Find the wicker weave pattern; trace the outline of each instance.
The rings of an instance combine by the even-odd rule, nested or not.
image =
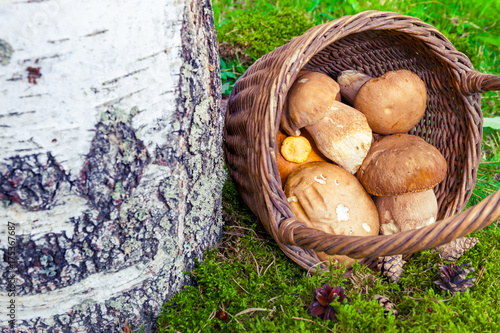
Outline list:
[[[225,132],[225,152],[229,170],[244,200],[287,255],[305,268],[311,268],[319,262],[312,249],[333,254],[344,254],[356,258],[372,258],[387,255],[411,253],[440,245],[490,224],[500,216],[500,191],[486,199],[472,211],[452,216],[462,210],[470,197],[475,184],[480,155],[482,132],[482,118],[479,93],[492,90],[500,90],[500,76],[480,73],[474,70],[468,58],[457,50],[439,31],[418,19],[390,12],[368,11],[352,16],[347,16],[312,28],[303,35],[259,59],[237,82],[228,101]],[[305,226],[296,220],[282,190],[276,159],[277,149],[276,137],[287,92],[300,70],[309,69],[322,72],[336,78],[341,71],[349,69],[362,70],[371,76],[379,76],[387,70],[410,69],[423,79],[428,89],[427,111],[423,118],[410,133],[424,138],[440,150],[448,162],[448,176],[435,190],[438,199],[440,223],[421,229],[390,236],[359,237],[330,235]]]

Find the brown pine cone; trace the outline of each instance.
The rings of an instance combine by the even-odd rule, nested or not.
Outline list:
[[[378,268],[381,274],[389,279],[390,282],[398,283],[404,271],[403,267],[406,262],[402,259],[402,255],[396,255],[394,256],[388,256],[379,258]]]
[[[442,245],[435,248],[433,252],[439,252],[439,256],[445,261],[454,261],[460,258],[466,250],[470,249],[474,246],[479,242],[478,238],[471,238],[461,237],[463,238],[458,238],[447,244]]]
[[[384,309],[385,316],[391,314],[395,316],[399,315],[398,314],[395,304],[388,298],[385,296],[375,294],[370,300],[375,298]]]

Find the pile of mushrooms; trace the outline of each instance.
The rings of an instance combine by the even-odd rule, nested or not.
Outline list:
[[[438,149],[420,137],[407,134],[422,118],[426,109],[427,93],[425,83],[413,72],[406,70],[389,71],[376,79],[356,71],[341,72],[336,81],[326,74],[310,71],[301,71],[288,92],[281,120],[281,129],[278,134],[278,166],[285,194],[297,220],[309,226],[332,234],[362,236],[394,233],[423,227],[437,220],[438,206],[433,188],[445,178],[447,170],[446,160]],[[316,253],[321,261],[350,265],[355,261],[345,256],[330,256],[324,253]]]

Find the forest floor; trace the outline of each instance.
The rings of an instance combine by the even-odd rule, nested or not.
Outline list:
[[[470,286],[466,291],[451,293],[440,288],[436,281],[442,281],[440,265],[453,266],[431,250],[419,252],[407,260],[402,277],[398,283],[389,282],[379,274],[356,264],[350,277],[344,277],[345,268],[332,268],[326,273],[305,270],[284,255],[273,239],[259,227],[257,219],[242,201],[232,181],[229,177],[223,189],[223,215],[226,223],[223,237],[217,247],[209,249],[193,271],[185,273],[194,276],[195,285],[188,286],[166,304],[158,320],[159,332],[438,332],[500,332],[500,248],[500,228],[497,221],[488,227],[469,236],[479,238],[479,243],[465,253],[456,263],[464,269],[472,268],[471,272],[462,274],[459,282]],[[213,0],[214,16],[221,56],[221,74],[224,96],[229,94],[235,82],[256,59],[302,34],[311,27],[347,15],[351,15],[367,10],[391,11],[416,17],[434,26],[448,38],[457,49],[467,55],[476,69],[481,72],[500,74],[500,23],[498,19],[500,4],[499,0],[387,1],[381,1],[377,4],[364,0],[280,0]],[[500,188],[500,92],[482,93],[482,111],[485,116],[481,158],[476,185],[467,207],[473,206]],[[333,302],[337,320],[324,321],[317,316],[313,317],[308,307],[314,300],[314,291],[328,283],[332,287],[341,286],[350,300],[349,304]],[[374,299],[375,294],[387,297],[397,310],[397,315],[384,312],[384,308]]]

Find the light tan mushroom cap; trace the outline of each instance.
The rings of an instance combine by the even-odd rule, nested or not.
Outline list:
[[[294,136],[298,135],[297,131],[301,128],[314,123],[323,118],[326,113],[330,112],[329,108],[335,100],[340,100],[340,86],[331,78],[325,74],[310,71],[298,77],[288,92],[285,109],[281,118],[281,126],[288,135]]]
[[[370,197],[354,176],[342,168],[333,164],[325,162],[312,162],[303,165],[291,173],[286,182],[284,191],[296,218],[308,226],[331,234],[342,235],[364,236],[377,235],[379,231],[379,218],[375,205]],[[349,257],[343,256],[331,256],[341,264]],[[329,257],[323,253],[322,261]]]
[[[378,211],[380,220],[380,234],[387,235],[398,233],[403,231],[421,228],[436,222],[438,210],[437,200],[433,189],[425,191],[394,196],[374,197],[374,201]]]
[[[360,88],[354,100],[354,107],[364,113],[373,132],[383,134],[405,133],[412,129],[420,120],[425,113],[427,97],[427,92],[425,83],[414,73],[408,70],[389,71],[380,77],[369,80]]]
[[[373,143],[371,148],[357,173],[357,177],[368,193],[378,196],[391,196],[427,190],[432,188],[438,184],[445,178],[447,170],[447,164],[445,159],[439,150],[421,138],[413,135],[403,134],[395,134],[384,137]]]

